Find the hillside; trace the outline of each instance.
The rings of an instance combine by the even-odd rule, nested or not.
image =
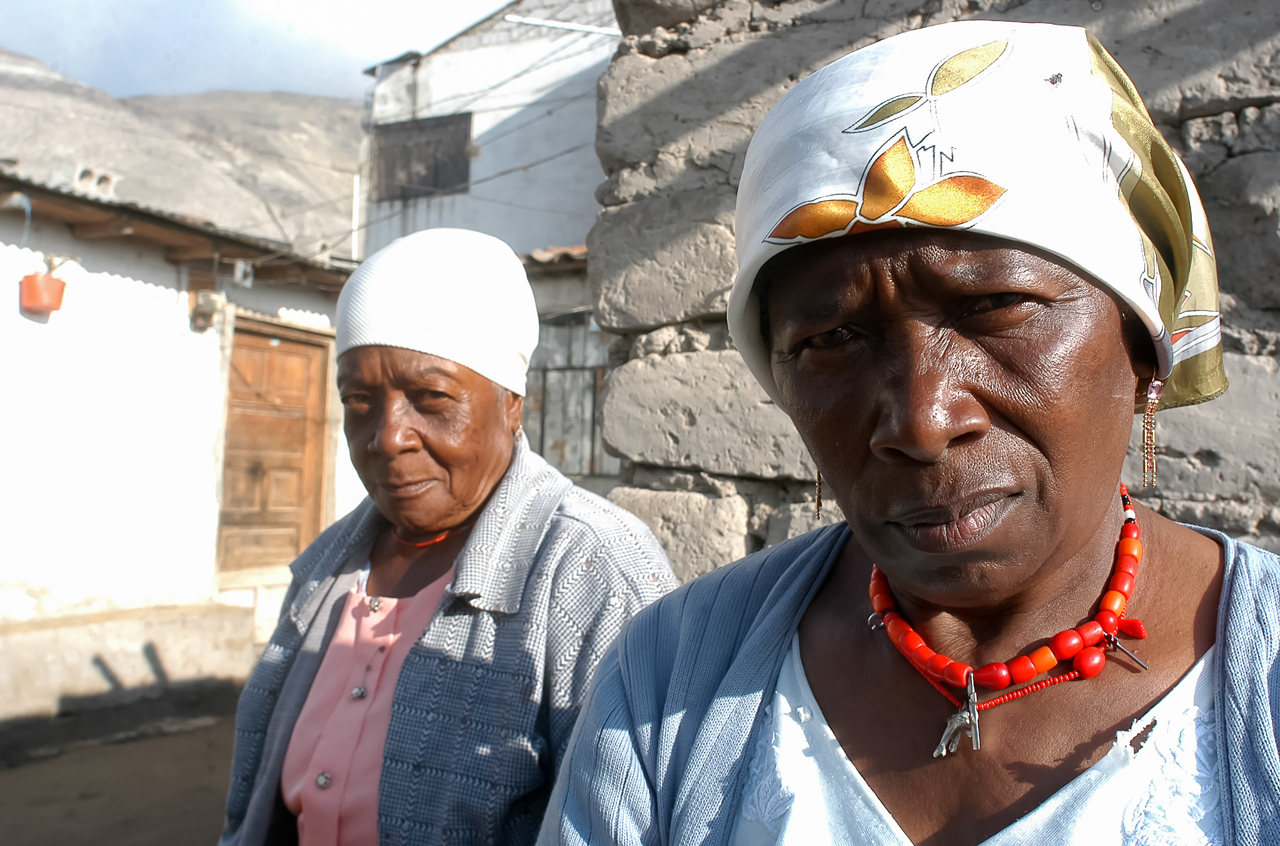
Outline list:
[[[18,159],[17,171],[27,177],[184,214],[261,237],[288,241],[302,254],[319,251],[327,240],[337,255],[348,255],[353,173],[358,159],[363,105],[358,101],[277,93],[219,92],[192,95],[141,97],[120,100],[68,78],[29,57],[0,49],[0,158]]]

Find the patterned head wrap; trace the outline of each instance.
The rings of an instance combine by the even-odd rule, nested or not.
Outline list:
[[[966,21],[911,31],[853,52],[803,80],[765,117],[749,146],[737,201],[737,251],[740,268],[728,304],[729,331],[749,367],[775,402],[778,398],[752,285],[768,259],[797,244],[880,229],[915,227],[968,230],[1031,245],[1061,257],[1100,282],[1139,316],[1151,334],[1164,387],[1161,408],[1200,403],[1226,391],[1216,271],[1205,212],[1188,172],[1157,131],[1130,79],[1091,34],[1080,28],[1042,24]]]

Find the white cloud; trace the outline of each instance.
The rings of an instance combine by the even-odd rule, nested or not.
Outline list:
[[[282,91],[344,97],[361,97],[369,83],[361,69],[409,50],[427,50],[506,5],[502,0],[343,0],[20,0],[0,0],[0,47],[36,57],[70,77],[119,97],[147,94],[174,94],[213,90]]]
[[[350,54],[367,57],[370,64],[412,50],[427,51],[470,25],[491,15],[510,4],[513,0],[369,0],[356,5],[347,0],[238,0],[237,6],[280,27],[293,27],[297,33],[329,44]]]

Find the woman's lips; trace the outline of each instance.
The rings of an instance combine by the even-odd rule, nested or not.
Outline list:
[[[437,481],[432,479],[420,480],[420,481],[400,483],[384,482],[379,485],[388,495],[394,498],[411,498],[420,494]]]
[[[954,552],[977,543],[991,533],[1003,519],[1014,499],[1014,493],[1002,490],[984,492],[964,499],[955,504],[922,507],[896,514],[888,523],[904,535],[911,545],[922,551],[935,553]]]

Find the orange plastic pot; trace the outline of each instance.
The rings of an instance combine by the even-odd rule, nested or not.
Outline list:
[[[20,282],[20,304],[22,309],[29,312],[41,314],[48,314],[61,308],[66,285],[64,281],[47,272],[26,275]]]

